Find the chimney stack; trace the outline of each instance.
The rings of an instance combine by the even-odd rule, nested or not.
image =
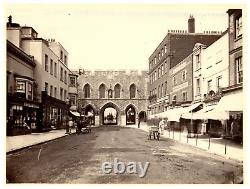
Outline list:
[[[190,16],[188,20],[188,33],[195,33],[195,20],[193,16],[194,15],[190,15]]]

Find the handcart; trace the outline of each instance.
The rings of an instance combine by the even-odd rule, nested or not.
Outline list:
[[[152,140],[150,139],[153,138],[159,140],[160,139],[160,135],[159,128],[158,126],[151,126],[149,127],[148,140]]]

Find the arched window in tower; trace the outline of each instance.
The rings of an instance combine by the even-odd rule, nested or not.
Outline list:
[[[113,98],[113,93],[112,89],[109,89],[108,92],[108,98]]]
[[[90,85],[89,84],[85,84],[84,87],[83,92],[84,90],[84,98],[90,98]]]
[[[99,98],[105,98],[105,92],[106,88],[105,84],[101,84],[99,87]]]
[[[130,99],[135,98],[136,92],[136,88],[135,84],[131,84],[129,89],[130,91]]]
[[[114,88],[115,94],[115,98],[120,98],[120,92],[121,88],[120,84],[116,84]]]

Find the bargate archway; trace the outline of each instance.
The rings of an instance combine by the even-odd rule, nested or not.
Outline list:
[[[84,109],[84,115],[88,116],[90,118],[91,122],[90,121],[91,125],[95,125],[95,111],[94,107],[90,104],[88,104]]]
[[[119,107],[115,104],[111,102],[109,102],[105,104],[100,110],[100,115],[99,113],[100,120],[100,124],[103,125],[120,125],[120,111]]]
[[[136,112],[135,107],[131,104],[127,106],[125,110],[126,118],[126,125],[132,125],[136,123]]]

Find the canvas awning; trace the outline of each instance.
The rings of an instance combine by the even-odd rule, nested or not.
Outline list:
[[[219,102],[218,105],[217,111],[243,111],[243,93],[242,91],[240,92],[228,95],[222,97]]]
[[[211,105],[213,106],[207,106],[200,110],[196,112],[192,113],[193,112],[188,113],[184,113],[182,116],[182,118],[187,119],[204,119],[205,115],[205,113],[206,113],[212,110],[217,106],[215,105]]]
[[[77,117],[80,117],[80,114],[77,112],[70,111],[71,114]]]
[[[174,121],[179,122],[179,120],[182,116],[183,114],[188,113],[189,113],[201,105],[201,103],[197,103],[193,104],[190,106],[183,108],[181,108],[173,109],[172,113],[171,111],[170,114],[167,115],[168,119],[168,121]]]

